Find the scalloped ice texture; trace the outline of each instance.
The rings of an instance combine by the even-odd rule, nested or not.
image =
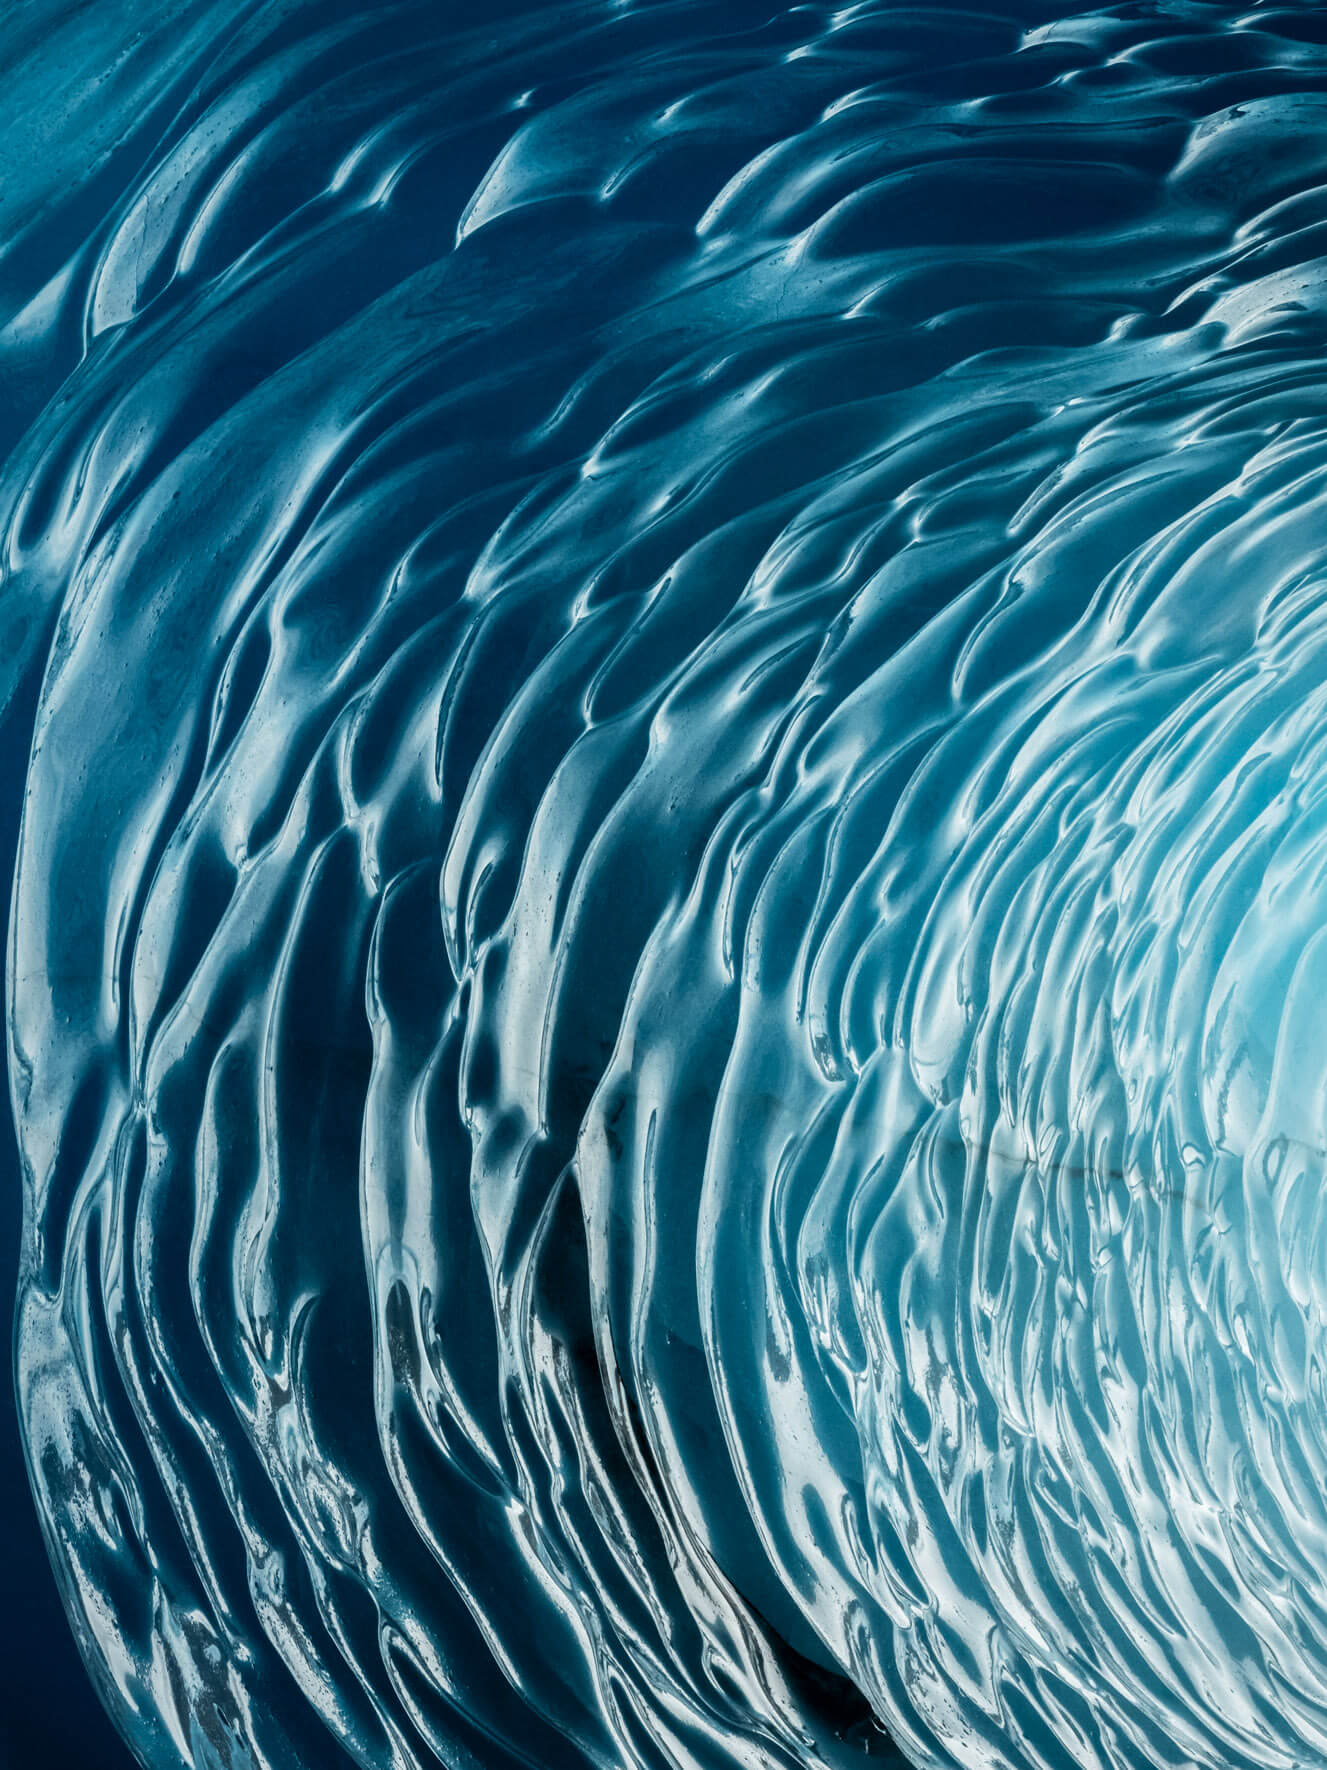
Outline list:
[[[274,0],[68,9],[30,0],[5,16],[0,649],[7,744],[28,762],[7,958],[9,1059],[25,1183],[17,1390],[34,1486],[71,1618],[113,1716],[148,1767],[785,1770],[879,1762],[994,1770],[1301,1770],[1327,1762],[1327,629],[1327,28],[1320,5],[812,5]]]

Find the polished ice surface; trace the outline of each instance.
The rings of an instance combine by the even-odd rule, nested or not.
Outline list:
[[[970,1770],[1313,1770],[1327,1751],[1327,13],[1314,3],[953,4],[368,0],[25,0],[1,19],[0,648],[8,752],[28,762],[7,955],[9,1063],[25,1185],[16,1368],[33,1483],[74,1627],[113,1715],[149,1769],[842,1770],[865,1761]]]

